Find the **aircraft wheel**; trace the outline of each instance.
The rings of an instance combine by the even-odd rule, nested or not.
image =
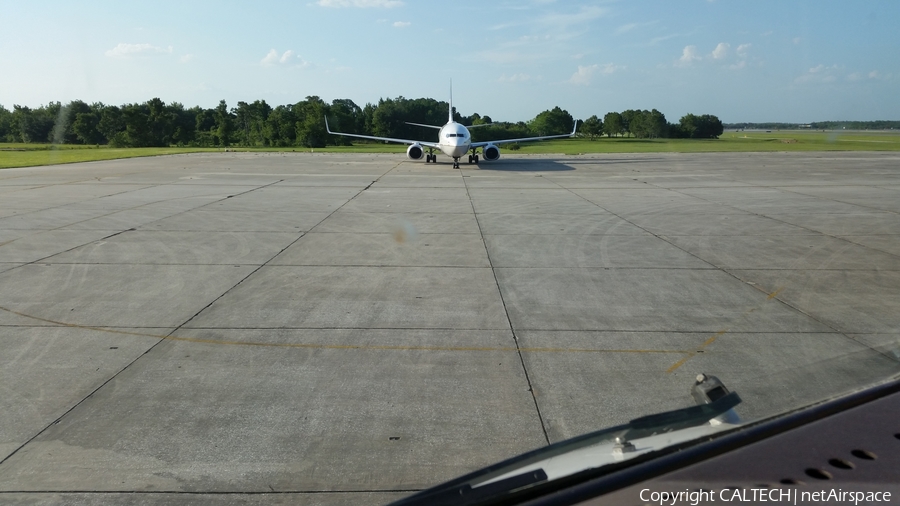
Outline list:
[[[477,164],[479,163],[479,157],[476,153],[473,158],[474,158],[474,163]]]
[[[468,155],[468,163],[471,164],[473,163],[473,157],[472,155]]]

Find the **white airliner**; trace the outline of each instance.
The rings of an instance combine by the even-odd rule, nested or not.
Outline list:
[[[327,117],[325,118],[326,130],[330,134],[408,144],[407,153],[408,158],[412,160],[422,159],[424,154],[426,162],[436,162],[436,155],[433,151],[436,149],[453,158],[453,168],[458,170],[460,157],[471,151],[468,157],[468,164],[479,163],[478,147],[482,149],[482,158],[487,161],[494,161],[500,158],[499,144],[541,140],[555,138],[570,137],[574,135],[577,127],[577,119],[570,134],[553,135],[479,142],[471,142],[471,136],[467,127],[454,121],[453,116],[452,95],[451,91],[448,122],[442,126],[428,125],[407,122],[407,124],[437,129],[439,130],[439,137],[438,142],[432,142],[332,132],[328,126]],[[472,125],[468,128],[489,126],[489,124]],[[424,148],[428,150],[427,155]]]

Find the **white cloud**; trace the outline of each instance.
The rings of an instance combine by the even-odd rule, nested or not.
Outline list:
[[[578,85],[586,85],[590,84],[593,75],[598,72],[604,74],[609,75],[624,69],[626,67],[613,64],[614,63],[608,63],[603,65],[595,64],[587,66],[578,66],[577,71],[570,77],[569,82]]]
[[[578,35],[572,31],[572,27],[589,23],[607,14],[610,10],[604,7],[590,6],[581,6],[578,12],[551,12],[524,20],[505,22],[493,25],[488,29],[495,30],[503,30],[508,28],[526,25],[538,26],[546,30],[552,30],[557,38],[570,38]]]
[[[792,39],[793,44],[798,45],[802,42],[802,41],[801,37],[796,37]]]
[[[873,70],[867,74],[868,78],[871,79],[888,80],[892,78],[893,74],[889,73],[885,74],[877,70]]]
[[[742,60],[738,62],[729,66],[728,68],[732,70],[739,70],[745,68],[747,64],[746,60]]]
[[[641,23],[630,23],[623,25],[619,26],[614,32],[615,35],[620,35],[631,31],[635,29],[655,25],[658,21],[654,20],[649,22]]]
[[[676,65],[683,66],[687,66],[691,65],[694,61],[702,59],[697,53],[697,47],[693,45],[688,45],[683,49],[683,53],[681,57],[676,63]]]
[[[601,67],[601,72],[604,74],[612,74],[621,70],[625,69],[625,66],[615,65],[611,63],[607,63]]]
[[[714,50],[712,51],[711,56],[715,59],[722,59],[726,57],[729,49],[731,45],[723,42],[718,44]]]
[[[745,44],[741,44],[737,47],[736,52],[739,55],[737,56],[746,57],[749,50],[752,45],[751,43],[747,43]]]
[[[180,57],[180,62],[183,63],[187,63],[193,60],[194,58],[193,54],[186,54]]]
[[[531,75],[524,73],[518,73],[509,76],[503,75],[496,80],[499,82],[523,82],[535,80],[539,80],[541,77],[532,77]]]
[[[291,50],[288,50],[281,54],[276,49],[271,49],[259,63],[263,66],[284,65],[293,64],[302,67],[306,67],[310,65],[310,63],[302,59]]]
[[[322,7],[339,8],[354,7],[359,8],[392,8],[404,5],[404,2],[397,0],[319,0],[315,3]]]
[[[564,14],[566,13],[551,13],[537,19],[538,24],[549,25],[564,28],[574,25],[582,24],[590,22],[603,16],[608,12],[607,8],[592,6],[585,7],[583,5],[578,13]]]
[[[836,81],[843,68],[836,64],[829,66],[822,64],[817,65],[817,66],[809,68],[806,73],[794,79],[794,84],[815,83],[828,83]]]
[[[860,73],[856,72],[849,74],[845,78],[849,81],[858,81],[863,79],[863,77]]]
[[[278,62],[279,58],[278,52],[274,49],[271,49],[267,55],[262,59],[260,63],[265,66],[273,65]]]
[[[115,47],[106,51],[105,54],[107,57],[120,58],[126,58],[142,54],[168,53],[172,53],[173,49],[171,45],[167,48],[163,48],[149,44],[136,44],[120,43]]]
[[[596,64],[588,66],[578,66],[577,70],[571,77],[569,81],[570,83],[580,85],[588,85],[594,72],[595,72],[599,69],[599,65]]]
[[[632,30],[640,25],[637,23],[628,23],[617,28],[614,33],[617,35],[625,33]]]
[[[393,27],[398,28],[403,28],[407,27],[411,25],[411,22],[401,21],[395,21],[392,25]]]

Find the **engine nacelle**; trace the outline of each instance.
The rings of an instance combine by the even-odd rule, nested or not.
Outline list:
[[[498,146],[491,144],[489,144],[483,147],[483,159],[489,161],[497,161],[500,157],[500,151]]]
[[[422,146],[418,143],[414,143],[408,147],[407,152],[407,157],[412,160],[418,160],[424,157],[424,150]]]

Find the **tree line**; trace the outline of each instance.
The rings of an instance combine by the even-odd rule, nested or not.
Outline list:
[[[724,126],[728,129],[785,130],[805,129],[820,130],[839,130],[843,129],[856,130],[900,130],[900,121],[882,120],[874,121],[825,121],[808,123],[804,124],[776,122],[752,123],[730,123]]]
[[[621,112],[610,112],[605,115],[602,120],[595,115],[590,117],[584,121],[580,128],[582,134],[592,139],[604,134],[609,137],[629,135],[633,137],[645,139],[650,138],[693,138],[702,139],[717,138],[725,131],[722,123],[717,116],[707,114],[701,115],[688,114],[682,117],[678,123],[670,123],[666,120],[665,115],[656,109],[650,110],[628,110]]]
[[[117,147],[195,146],[200,147],[303,147],[310,148],[350,144],[350,138],[328,135],[323,118],[327,117],[332,131],[397,138],[428,138],[433,135],[424,128],[406,122],[441,125],[447,120],[448,103],[428,98],[410,99],[402,97],[382,99],[361,107],[349,99],[336,99],[329,103],[314,95],[294,104],[271,106],[261,99],[250,103],[241,101],[231,108],[223,99],[215,108],[187,107],[177,102],[167,104],[157,97],[142,103],[108,105],[98,102],[90,104],[77,100],[64,104],[55,101],[35,109],[14,104],[12,111],[0,105],[0,141],[10,142],[103,145]],[[607,113],[602,120],[593,115],[579,126],[580,133],[593,139],[603,133],[609,136],[629,135],[637,138],[678,137],[710,138],[722,134],[721,122],[714,116],[685,115],[678,124],[668,124],[663,113],[652,111],[629,110],[621,113]],[[555,107],[526,122],[495,122],[488,116],[475,113],[464,117],[454,109],[454,120],[468,126],[489,125],[472,131],[473,141],[570,133],[575,119],[564,109]]]

